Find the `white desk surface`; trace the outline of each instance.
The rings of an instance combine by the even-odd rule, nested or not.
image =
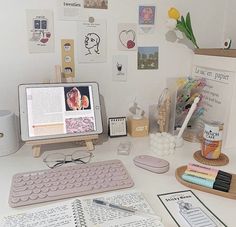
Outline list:
[[[166,227],[172,227],[177,226],[161,203],[157,197],[157,194],[172,192],[189,189],[178,182],[175,177],[175,171],[177,167],[188,164],[190,162],[195,162],[192,156],[195,151],[199,149],[200,144],[185,142],[184,147],[175,152],[175,154],[167,156],[160,157],[170,161],[170,169],[167,173],[161,174],[156,174],[140,168],[133,164],[133,159],[136,155],[143,154],[155,155],[149,151],[149,137],[141,138],[121,137],[119,138],[112,138],[100,145],[95,145],[94,156],[91,162],[114,159],[120,159],[125,165],[135,183],[134,189],[141,190],[149,203],[157,214],[161,216]],[[31,146],[25,144],[20,150],[13,154],[0,158],[0,215],[24,211],[37,206],[42,206],[49,203],[43,203],[36,205],[27,206],[13,209],[8,204],[9,188],[10,190],[11,179],[13,175],[19,172],[24,172],[36,170],[47,169],[46,165],[42,161],[44,156],[49,153],[56,152],[67,154],[71,154],[77,148],[75,147],[64,149],[57,145],[58,150],[51,146],[47,150],[43,149],[42,155],[38,158],[33,158],[32,153]],[[235,227],[235,217],[236,201],[234,200],[214,195],[196,190],[193,191],[205,205],[229,227]],[[236,173],[236,152],[232,149],[231,151],[225,152],[228,156],[230,160],[229,164],[219,168],[232,173]],[[132,149],[130,155],[117,155],[117,148],[120,142],[128,141],[127,140],[132,142]]]

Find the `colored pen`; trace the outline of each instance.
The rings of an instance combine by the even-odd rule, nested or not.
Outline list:
[[[231,181],[232,177],[232,174],[226,172],[213,168],[200,165],[191,163],[189,163],[187,167],[188,170],[191,170],[207,174],[214,176],[218,176],[218,177],[226,179],[230,179]]]
[[[161,221],[161,217],[156,215],[157,214],[152,214],[147,212],[141,211],[138,210],[131,207],[123,206],[115,204],[114,204],[104,201],[97,199],[93,199],[93,202],[100,205],[107,206],[107,207],[116,209],[126,212],[138,215],[145,216],[155,217],[156,218],[160,221]]]
[[[228,184],[230,184],[231,180],[230,178],[224,176],[218,175],[220,174],[213,176],[215,175],[212,175],[210,174],[197,171],[190,169],[192,170],[187,169],[186,168],[185,173],[191,175],[198,177],[200,177],[215,181],[216,180],[221,180]]]
[[[221,191],[228,192],[230,188],[230,185],[228,184],[224,184],[226,183],[220,180],[217,180],[215,181],[200,177],[198,177],[191,175],[187,174],[183,174],[182,177],[182,179],[191,183],[192,183],[209,188],[210,188]]]

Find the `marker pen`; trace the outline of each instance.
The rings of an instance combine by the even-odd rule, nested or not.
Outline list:
[[[187,174],[192,175],[197,177],[201,177],[207,179],[215,181],[216,180],[220,180],[226,183],[226,184],[230,184],[231,182],[230,178],[219,175],[219,174],[215,176],[205,173],[199,172],[194,170],[190,170],[186,169],[185,172]]]
[[[200,177],[193,176],[188,174],[183,174],[182,177],[182,179],[188,182],[203,186],[209,188],[210,188],[221,191],[228,192],[230,188],[230,185],[226,184],[220,180],[216,180],[216,181],[211,180]]]
[[[217,169],[204,166],[196,164],[190,163],[189,163],[187,167],[188,170],[198,171],[196,172],[204,173],[215,176],[215,177],[218,176],[218,178],[223,179],[227,179],[225,180],[230,179],[231,181],[232,177],[232,174],[222,171]]]

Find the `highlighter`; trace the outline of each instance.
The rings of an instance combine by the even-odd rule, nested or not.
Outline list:
[[[185,173],[193,176],[200,177],[211,180],[216,181],[214,180],[219,180],[223,181],[227,184],[230,184],[231,180],[230,178],[219,175],[214,176],[206,173],[198,172],[200,171],[190,170],[187,169],[186,168]]]
[[[190,170],[191,170],[201,173],[210,174],[208,175],[214,176],[219,179],[229,181],[227,180],[231,181],[232,177],[232,174],[222,171],[217,169],[204,166],[196,164],[190,163],[189,165],[188,163],[187,169]]]
[[[185,173],[182,175],[182,179],[188,182],[192,183],[209,188],[210,188],[221,191],[226,192],[228,192],[230,188],[230,185],[228,184],[224,184],[226,183],[220,180],[215,180],[215,181],[200,177],[197,177],[192,175],[186,174]]]

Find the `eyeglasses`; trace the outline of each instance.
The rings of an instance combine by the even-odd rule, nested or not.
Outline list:
[[[53,168],[58,167],[64,164],[73,162],[79,164],[84,164],[88,163],[93,155],[92,153],[85,151],[76,151],[70,155],[66,155],[58,153],[55,153],[47,155],[43,160],[43,162],[45,162],[48,167],[52,169]]]

